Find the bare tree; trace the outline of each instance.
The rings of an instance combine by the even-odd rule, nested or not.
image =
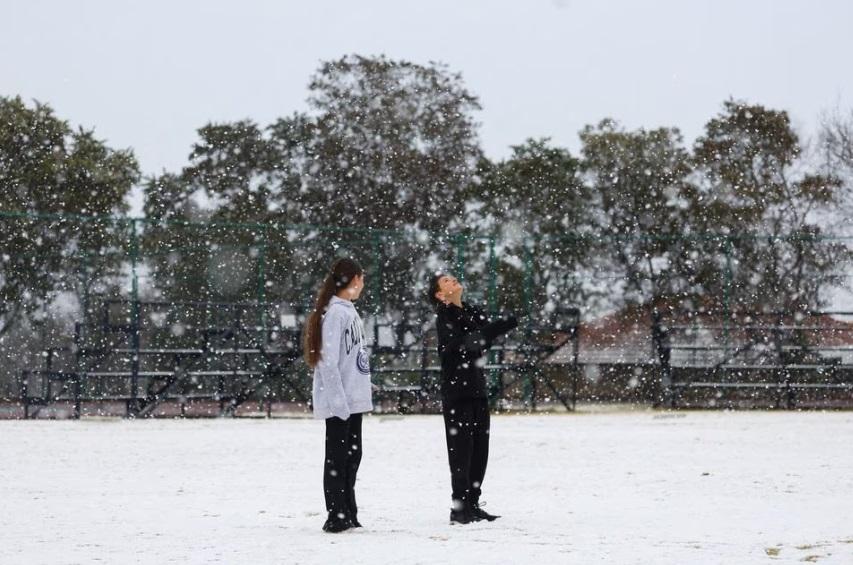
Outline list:
[[[821,125],[818,140],[819,157],[825,174],[840,180],[843,195],[839,208],[842,229],[846,232],[853,228],[847,220],[853,211],[853,108],[845,112],[837,107],[835,109],[824,113],[821,119]]]

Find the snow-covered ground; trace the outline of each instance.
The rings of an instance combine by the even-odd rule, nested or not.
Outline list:
[[[853,413],[723,412],[641,412],[493,417],[491,465],[483,488],[488,511],[504,515],[499,521],[468,526],[448,525],[449,484],[441,419],[433,416],[369,417],[364,427],[364,460],[357,488],[364,530],[336,535],[322,534],[322,423],[304,419],[247,420],[63,421],[0,422],[0,561],[3,565],[95,563],[357,564],[476,563],[748,564],[753,563],[853,563]]]

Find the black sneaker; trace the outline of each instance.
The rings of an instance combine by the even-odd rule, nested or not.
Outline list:
[[[474,514],[469,507],[466,507],[460,510],[451,510],[450,517],[450,524],[466,524],[482,520]]]
[[[339,533],[354,527],[354,524],[347,518],[340,518],[336,516],[330,516],[325,523],[322,528],[323,531],[329,533]]]
[[[350,517],[350,521],[351,523],[353,528],[359,528],[363,527],[354,515]]]
[[[481,520],[485,520],[490,522],[495,520],[501,516],[495,515],[490,514],[482,509],[478,503],[474,503],[471,507],[471,514]]]

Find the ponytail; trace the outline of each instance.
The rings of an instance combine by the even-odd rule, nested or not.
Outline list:
[[[322,344],[322,319],[332,297],[340,290],[347,287],[354,277],[363,274],[363,268],[352,259],[342,258],[334,262],[318,291],[313,309],[306,320],[303,335],[303,353],[306,364],[312,369],[320,362]]]

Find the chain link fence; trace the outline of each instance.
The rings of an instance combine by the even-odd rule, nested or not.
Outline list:
[[[73,397],[74,387],[89,387],[83,397],[132,398],[132,411],[141,411],[164,385],[189,403],[196,387],[217,401],[220,412],[249,401],[304,403],[308,373],[298,360],[298,330],[332,259],[346,255],[363,263],[367,277],[366,292],[358,305],[372,340],[376,373],[397,403],[418,404],[427,394],[434,401],[435,343],[429,332],[434,318],[424,292],[431,273],[450,270],[465,284],[467,299],[482,304],[490,313],[513,311],[523,320],[520,330],[486,360],[493,392],[504,407],[573,406],[576,400],[645,401],[668,405],[746,402],[784,383],[787,406],[792,406],[790,385],[835,384],[819,391],[840,406],[849,401],[846,347],[853,351],[853,331],[848,331],[851,238],[811,234],[633,234],[591,233],[509,237],[468,232],[446,233],[212,221],[200,222],[5,213],[0,215],[3,365],[0,396],[15,402],[25,388],[40,400],[53,394],[43,377],[57,372],[65,398]],[[227,349],[265,350],[254,357],[221,353]],[[269,380],[273,365],[286,368],[286,379]],[[830,381],[813,376],[828,374],[827,363],[833,366]],[[66,374],[86,373],[86,383]],[[166,373],[183,377],[169,382]]]

